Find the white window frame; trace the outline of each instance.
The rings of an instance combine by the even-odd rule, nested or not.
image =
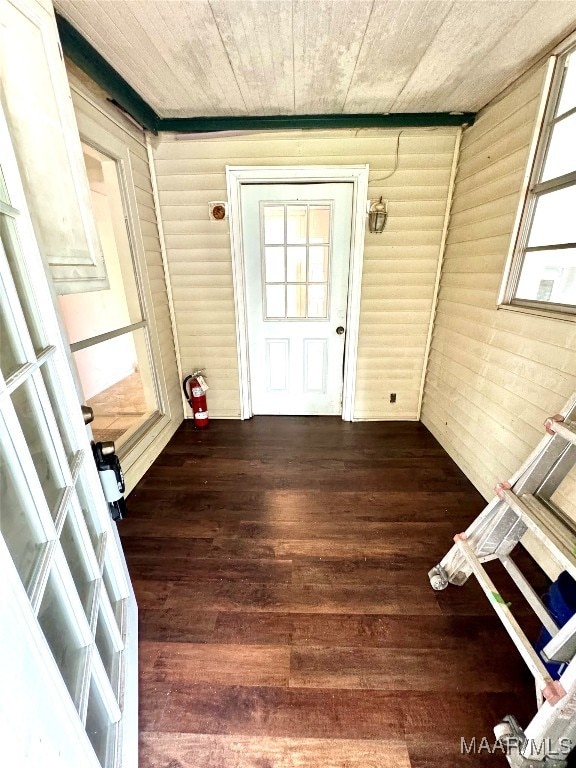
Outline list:
[[[556,120],[554,115],[560,95],[564,62],[570,54],[576,54],[576,40],[573,35],[549,60],[543,87],[541,100],[529,154],[528,162],[504,274],[498,298],[498,308],[536,314],[574,322],[576,318],[576,305],[567,305],[544,301],[516,298],[515,294],[521,277],[524,257],[527,250],[527,243],[538,198],[547,192],[576,185],[576,170],[565,175],[543,182],[539,182],[545,163],[550,139]],[[576,112],[576,108],[572,108],[563,118]]]

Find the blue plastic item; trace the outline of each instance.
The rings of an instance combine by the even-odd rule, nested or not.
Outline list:
[[[563,571],[545,594],[542,599],[550,614],[559,628],[565,625],[576,612],[576,582],[567,571]],[[554,679],[558,679],[563,671],[564,663],[547,661],[543,658],[544,663],[550,674]],[[543,627],[535,646],[537,653],[542,657],[542,651],[552,637]]]

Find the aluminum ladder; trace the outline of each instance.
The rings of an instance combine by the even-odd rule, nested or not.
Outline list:
[[[545,420],[546,435],[518,471],[506,482],[499,483],[495,488],[496,496],[466,530],[454,536],[454,545],[438,565],[429,572],[431,586],[439,591],[451,584],[461,586],[474,575],[534,677],[537,695],[537,712],[525,730],[511,714],[493,729],[496,738],[513,768],[565,768],[569,750],[576,747],[576,615],[560,629],[542,601],[511,557],[512,551],[528,531],[535,535],[559,567],[576,579],[576,525],[548,500],[576,464],[576,393],[560,413]],[[497,559],[501,562],[552,638],[542,651],[546,660],[566,663],[561,676],[554,681],[482,564]]]

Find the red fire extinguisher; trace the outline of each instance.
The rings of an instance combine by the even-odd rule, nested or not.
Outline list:
[[[209,423],[209,416],[207,406],[206,391],[208,387],[202,374],[203,370],[198,370],[184,379],[183,386],[184,393],[193,413],[195,427],[202,429],[208,427]]]

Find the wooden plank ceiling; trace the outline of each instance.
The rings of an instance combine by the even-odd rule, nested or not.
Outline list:
[[[576,26],[576,1],[558,0],[340,0],[54,0],[55,7],[162,117],[220,116],[451,111],[477,111]]]

